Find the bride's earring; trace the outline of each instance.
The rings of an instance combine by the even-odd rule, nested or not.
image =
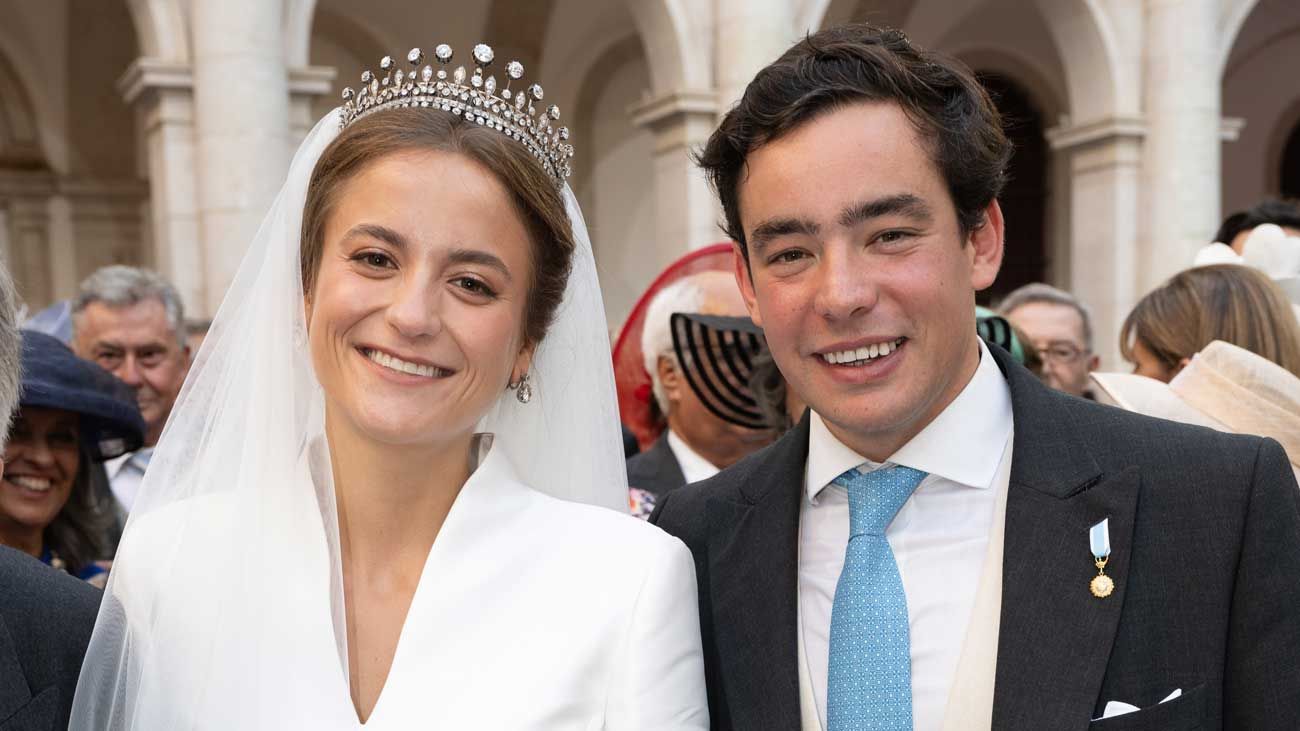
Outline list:
[[[516,391],[516,398],[521,404],[525,404],[529,403],[532,397],[532,391],[529,379],[529,375],[526,371],[517,382],[509,384],[508,388]]]

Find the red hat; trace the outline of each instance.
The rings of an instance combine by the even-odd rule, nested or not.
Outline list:
[[[654,419],[651,410],[652,392],[651,377],[645,370],[641,345],[646,310],[656,294],[669,285],[687,276],[706,271],[734,271],[734,246],[729,242],[723,242],[692,251],[671,264],[656,278],[638,300],[618,334],[613,351],[614,367],[621,421],[636,437],[642,449],[648,449],[663,430],[665,424]]]

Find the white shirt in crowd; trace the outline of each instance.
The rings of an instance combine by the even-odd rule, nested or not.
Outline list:
[[[681,469],[687,484],[697,482],[712,477],[721,470],[695,451],[678,435],[673,430],[668,429],[668,444]]]
[[[975,375],[955,400],[931,423],[887,460],[887,465],[902,465],[929,473],[885,531],[896,560],[906,597],[909,620],[914,727],[919,731],[940,728],[966,636],[983,567],[999,493],[1007,489],[1009,470],[999,470],[1002,460],[1011,458],[1007,444],[1013,425],[1009,388],[995,362],[981,341],[981,359]],[[802,503],[799,545],[799,594],[801,634],[819,718],[825,729],[831,612],[850,532],[848,492],[830,482],[846,470],[861,465],[864,472],[882,467],[855,453],[833,436],[819,415],[812,412],[805,480],[807,499]]]
[[[153,450],[152,446],[103,462],[112,493],[128,514],[131,510]]]

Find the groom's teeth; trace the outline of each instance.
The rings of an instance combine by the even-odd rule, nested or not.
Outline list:
[[[376,363],[392,370],[409,374],[431,378],[438,375],[439,369],[429,366],[408,362],[377,350],[369,350],[366,355]]]
[[[894,341],[878,343],[851,350],[822,354],[823,359],[830,364],[851,364],[869,360],[888,355],[894,351],[901,345],[903,337]]]

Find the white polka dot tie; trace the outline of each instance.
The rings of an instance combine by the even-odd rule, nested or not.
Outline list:
[[[827,706],[829,731],[912,729],[912,713],[909,628],[906,598],[894,556],[885,536],[885,530],[896,514],[927,474],[908,467],[897,466],[864,474],[853,468],[836,478],[835,483],[848,489],[851,533],[834,600],[831,622]]]

